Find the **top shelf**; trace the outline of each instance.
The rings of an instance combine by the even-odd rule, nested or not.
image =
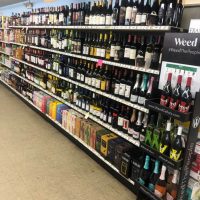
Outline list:
[[[10,26],[10,28],[17,28],[34,29],[75,29],[98,30],[110,30],[127,31],[144,31],[161,32],[179,31],[184,31],[182,30],[184,29],[170,26],[101,26],[95,25],[71,26],[52,26],[48,25],[46,26],[42,25],[40,26],[34,25],[36,26]]]

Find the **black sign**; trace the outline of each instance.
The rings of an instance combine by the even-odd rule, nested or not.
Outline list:
[[[192,34],[184,33],[167,33],[165,36],[164,42],[163,55],[163,61],[178,63],[190,65],[200,66],[200,34],[196,34],[190,33]]]

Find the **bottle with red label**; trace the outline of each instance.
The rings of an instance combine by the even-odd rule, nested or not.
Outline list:
[[[164,85],[160,101],[160,104],[164,106],[168,106],[170,99],[171,94],[172,92],[171,81],[172,77],[172,73],[169,73],[168,76],[167,83]]]
[[[182,75],[178,75],[178,79],[176,87],[174,88],[171,96],[169,105],[170,109],[175,110],[177,110],[180,102],[181,96],[181,87],[182,79]]]
[[[179,112],[186,113],[190,111],[192,100],[191,87],[192,77],[188,77],[187,80],[186,87],[181,96],[181,101],[179,105],[178,110]]]

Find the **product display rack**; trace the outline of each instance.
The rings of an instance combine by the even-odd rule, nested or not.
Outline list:
[[[191,123],[190,128],[188,135],[188,139],[186,147],[187,151],[183,161],[179,162],[172,162],[172,160],[160,154],[154,150],[152,151],[138,141],[133,140],[132,138],[104,123],[97,118],[91,115],[87,112],[70,103],[65,101],[61,98],[44,89],[31,81],[21,76],[14,72],[11,72],[16,76],[22,79],[35,87],[67,105],[73,109],[77,111],[108,129],[135,145],[139,147],[146,153],[156,158],[165,164],[175,169],[181,169],[181,175],[178,193],[178,200],[184,200],[184,193],[186,189],[189,175],[190,164],[191,153],[193,152],[195,145],[192,144],[196,141],[196,136],[198,132],[192,125],[194,123]],[[10,28],[35,29],[64,29],[87,30],[102,30],[125,31],[154,32],[161,34],[166,33],[164,32],[179,31],[183,29],[180,29],[168,26],[10,26]],[[105,93],[86,85],[61,76],[57,74],[41,68],[32,64],[26,62],[13,57],[9,57],[12,59],[34,68],[62,79],[79,86],[87,89],[96,93],[114,100],[129,106],[147,113],[151,110],[158,111],[149,106],[152,101],[151,99],[147,104],[146,102],[146,108],[131,103],[114,96]],[[46,51],[58,54],[86,60],[90,61],[97,62],[101,59],[70,53],[63,52],[56,50],[44,48],[42,47],[12,42],[5,42],[5,43],[18,45],[24,47],[28,47],[32,48]],[[137,181],[134,182],[122,176],[122,182],[126,182],[125,184],[135,192],[138,193],[142,192],[150,198],[154,200],[162,200],[157,197],[145,187]],[[130,65],[104,60],[102,60],[104,64],[106,64],[118,67],[147,73],[152,74],[159,75],[159,70],[156,70],[140,68]],[[115,171],[119,175],[119,171],[99,154],[97,153],[78,138],[77,138],[71,133],[66,133],[72,136],[77,142],[82,144],[87,150],[85,151],[91,151],[95,157],[101,157],[100,160],[106,165],[106,169],[110,170],[111,169]],[[186,118],[183,119],[183,115],[176,118],[184,122],[190,119],[195,119],[199,114],[200,106],[196,102],[200,102],[200,94],[198,93],[195,100],[194,113],[188,114]],[[3,80],[0,81],[8,87],[19,96],[40,112],[38,108],[7,84]],[[55,126],[55,124],[66,132],[60,125],[60,124],[51,119],[48,115],[44,115],[52,122]]]

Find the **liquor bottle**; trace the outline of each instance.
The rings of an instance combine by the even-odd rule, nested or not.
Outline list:
[[[153,52],[152,37],[149,37],[149,39],[146,50],[145,55],[145,68],[148,69],[149,69],[151,65]]]
[[[146,25],[148,17],[151,12],[151,7],[150,3],[151,5],[150,0],[147,0],[146,3],[146,4],[143,9],[143,12],[141,18],[141,23],[139,24],[143,25]]]
[[[147,25],[149,26],[153,25],[157,25],[158,21],[158,17],[159,7],[159,0],[154,0],[154,1],[151,8],[151,12],[147,20]]]
[[[170,98],[172,91],[171,81],[172,77],[172,73],[168,73],[168,78],[166,83],[163,88],[161,97],[160,102],[160,104],[164,106],[168,106],[170,101]]]
[[[174,140],[171,146],[170,154],[170,158],[176,161],[178,161],[182,159],[183,157],[183,150],[185,145],[183,141],[185,140],[182,137],[182,133],[183,127],[179,126],[178,129],[177,135]]]
[[[131,44],[131,37],[132,37],[130,33],[128,36],[128,40],[125,45],[124,56],[124,63],[129,64],[130,58]]]
[[[125,23],[126,8],[127,4],[127,0],[122,0],[121,3],[119,11],[119,25],[124,25]]]
[[[138,8],[135,20],[135,24],[138,25],[140,25],[141,24],[142,16],[144,5],[144,0],[140,0],[140,3],[138,4]]]
[[[119,96],[120,98],[124,98],[125,97],[126,83],[127,73],[127,69],[125,69],[123,74],[120,80],[119,91]]]
[[[154,170],[152,174],[150,175],[149,184],[148,182],[148,187],[150,191],[154,192],[155,188],[155,184],[156,184],[159,178],[160,174],[160,168],[159,170],[160,163],[157,159],[155,162]]]
[[[108,10],[107,8],[106,13],[106,20],[105,25],[112,25],[112,11],[113,13],[112,8],[112,0],[109,0]]]
[[[168,2],[167,10],[166,10],[165,25],[167,25],[172,26],[173,24],[174,9],[175,8],[174,1],[172,0]]]
[[[134,40],[132,40],[130,48],[130,51],[129,64],[134,65],[135,65],[135,63],[137,48],[136,42],[137,40],[137,36],[134,36]]]
[[[133,139],[138,140],[140,139],[140,134],[142,127],[142,123],[143,113],[140,111],[139,110],[137,120],[134,126],[133,137],[132,135]]]
[[[146,155],[145,162],[143,169],[141,170],[139,180],[138,180],[140,184],[146,186],[149,181],[150,171],[149,169],[150,165],[149,167],[150,163],[150,156],[148,155]]]
[[[168,156],[170,155],[171,143],[171,122],[169,121],[168,120],[166,130],[164,132],[161,139],[160,148],[160,153],[164,154]]]
[[[111,58],[111,49],[112,37],[112,33],[110,33],[109,41],[105,44],[105,56],[106,60],[110,60]]]
[[[145,104],[146,97],[147,87],[148,79],[148,75],[147,74],[143,74],[143,79],[141,84],[139,93],[138,98],[138,104],[143,105]]]
[[[105,25],[106,21],[106,17],[107,5],[107,0],[104,0],[102,4],[102,7],[100,11],[100,23],[98,24],[102,25]]]
[[[140,40],[140,44],[139,42],[138,47],[139,45],[136,58],[136,66],[139,67],[144,67],[145,65],[145,54],[146,50],[145,39],[143,35]]]
[[[122,105],[118,116],[117,127],[118,130],[121,131],[123,130],[123,126],[124,114],[125,107],[126,106]]]
[[[123,127],[122,131],[126,134],[128,134],[129,122],[130,117],[131,115],[131,111],[130,107],[126,107],[124,114],[123,121]]]
[[[125,25],[130,25],[131,24],[131,20],[133,7],[133,0],[130,0],[127,5],[126,9],[125,20]]]
[[[153,87],[155,79],[155,78],[153,75],[149,80],[147,94],[146,92],[146,97],[144,98],[148,99],[151,99],[153,95]]]
[[[181,22],[183,13],[183,10],[184,8],[182,4],[182,0],[179,0],[179,2],[176,6],[174,13],[173,20],[172,24],[174,25],[172,26],[179,27],[181,26]]]
[[[145,144],[149,146],[152,146],[153,130],[154,132],[155,124],[155,115],[152,114],[150,117],[150,121],[146,129],[145,138]]]
[[[119,12],[120,14],[119,0],[115,0],[115,4],[112,12],[112,25],[118,25],[119,23]]]
[[[112,119],[111,123],[113,128],[117,129],[118,127],[118,117],[120,108],[120,104],[118,102],[114,102],[116,103],[113,103],[112,112]],[[119,121],[119,124],[124,122]]]
[[[133,80],[133,72],[131,69],[130,75],[128,72],[127,75],[125,85],[125,92],[124,96],[126,100],[129,100],[130,98],[132,88]]]
[[[135,125],[136,119],[136,109],[133,109],[130,119],[130,121],[128,129],[128,135],[132,137],[133,135]]]
[[[115,96],[119,96],[120,85],[121,75],[121,70],[119,70],[118,73],[118,75],[116,79],[115,78],[114,87],[114,94]]]
[[[167,200],[177,200],[178,184],[178,178],[179,172],[178,170],[174,170],[174,172],[172,180],[168,186],[167,188],[166,199]]]
[[[160,176],[157,182],[156,181],[155,189],[154,193],[157,197],[162,198],[166,195],[166,189],[167,185],[166,178],[166,170],[167,170],[166,166],[163,165],[162,167]]]
[[[173,110],[176,110],[177,109],[180,102],[181,93],[181,89],[182,75],[178,75],[178,79],[176,87],[173,89],[169,104],[169,108]]]
[[[136,81],[133,88],[131,92],[130,101],[133,103],[137,103],[138,102],[138,98],[140,89],[140,74],[137,74]]]
[[[134,25],[135,24],[136,16],[138,9],[138,0],[134,0],[132,10],[131,14],[132,12],[131,19],[130,25]]]
[[[142,128],[140,134],[140,142],[145,142],[145,136],[146,138],[145,134],[146,136],[146,131],[148,123],[148,115],[149,114],[145,113],[142,121]]]
[[[90,12],[91,2],[88,2],[88,4],[86,4],[85,15],[85,19],[84,23],[85,25],[89,25]]]
[[[166,0],[162,0],[160,3],[160,6],[158,14],[158,25],[164,25],[165,21],[166,10],[167,8],[167,4]]]

